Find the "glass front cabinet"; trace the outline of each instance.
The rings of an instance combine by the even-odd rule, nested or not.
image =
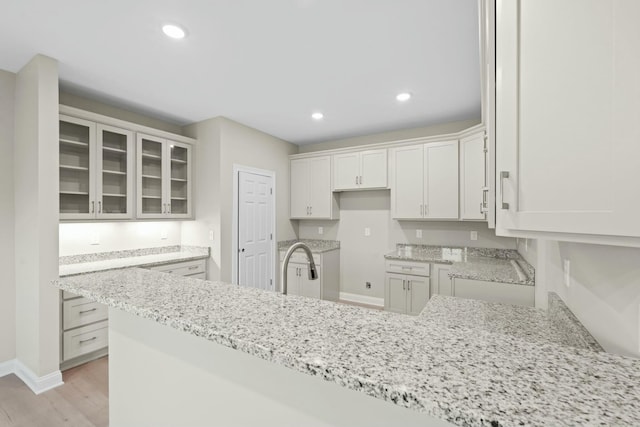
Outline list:
[[[138,196],[137,211],[137,218],[192,218],[191,205],[191,145],[152,136],[138,133],[137,138],[137,192]]]
[[[130,131],[68,116],[60,116],[59,127],[59,190],[60,220],[105,219],[133,219],[133,133]]]

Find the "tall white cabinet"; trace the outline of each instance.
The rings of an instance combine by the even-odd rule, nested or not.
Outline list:
[[[392,217],[396,219],[459,219],[459,193],[458,189],[459,179],[458,140],[452,140],[411,146],[400,147],[393,150],[393,176],[391,197]]]
[[[133,156],[134,150],[133,133],[127,130],[65,115],[60,115],[59,148],[60,218],[73,220],[92,219],[128,219],[133,217],[133,181],[134,177]]]
[[[290,160],[290,217],[296,219],[337,219],[339,215],[336,201],[331,189],[331,156],[317,156],[304,158]]]
[[[137,192],[138,196],[137,213],[137,218],[191,218],[191,169],[192,165],[190,145],[139,133],[137,137]]]
[[[640,245],[640,222],[637,217],[640,210],[640,133],[638,125],[640,114],[640,56],[637,51],[640,44],[640,1],[562,0],[561,5],[555,0],[497,0],[497,114],[497,234],[511,236],[535,236],[571,240]]]

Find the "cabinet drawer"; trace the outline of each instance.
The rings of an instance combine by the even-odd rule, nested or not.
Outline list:
[[[194,275],[200,273],[206,273],[206,265],[204,260],[199,260],[195,261],[190,261],[186,262],[176,263],[152,267],[151,270],[159,271],[167,273],[172,274],[183,276],[189,276]]]
[[[302,263],[306,264],[308,262],[306,254],[302,250],[298,250],[294,252],[290,258],[290,263]],[[313,259],[316,264],[320,264],[321,256],[320,254],[313,254]],[[284,258],[286,252],[281,250],[280,255],[280,261],[283,262]]]
[[[385,264],[386,266],[386,272],[414,275],[427,277],[430,276],[430,264],[426,263],[412,261],[392,260],[387,259]]]
[[[108,321],[101,322],[73,330],[64,332],[63,337],[63,359],[68,360],[100,349],[108,345]]]
[[[90,301],[83,297],[65,301],[63,304],[63,329],[66,330],[85,325],[107,319],[108,313],[108,308],[106,305]]]

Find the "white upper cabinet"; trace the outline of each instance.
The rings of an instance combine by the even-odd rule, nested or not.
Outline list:
[[[408,146],[393,149],[392,158],[393,173],[391,191],[392,217],[396,219],[459,219],[458,202],[459,197],[458,184],[459,180],[458,171],[458,140]]]
[[[191,183],[191,145],[180,143],[157,137],[138,133],[137,138],[137,194],[138,198],[137,211],[137,218],[188,218],[192,216]]]
[[[133,217],[133,154],[134,150],[133,133],[127,130],[69,116],[60,115],[59,151],[60,213],[60,220],[105,219],[128,219]]]
[[[297,219],[337,219],[339,215],[336,201],[331,189],[331,156],[318,156],[299,159],[292,159],[290,163],[290,217]]]
[[[334,187],[334,191],[352,190],[373,189],[387,188],[387,149],[370,150],[333,155]]]
[[[497,0],[496,154],[497,158],[497,234],[516,236],[536,233],[561,240],[576,240],[614,243],[619,240],[640,237],[640,166],[640,128],[637,121],[640,116],[640,56],[637,51],[640,44],[640,2],[635,0],[604,1],[600,0]]]
[[[486,171],[487,161],[487,155],[486,138],[483,131],[460,140],[460,218],[463,220],[485,220],[487,208],[487,197],[489,189],[487,182],[487,175]]]

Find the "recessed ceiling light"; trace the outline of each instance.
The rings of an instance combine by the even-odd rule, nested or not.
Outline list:
[[[319,112],[316,112],[311,115],[311,117],[315,120],[322,120],[324,116],[323,113]]]
[[[402,92],[404,93],[399,93],[396,97],[397,100],[403,102],[408,100],[411,98],[411,94],[407,92]]]
[[[186,34],[184,30],[180,27],[176,25],[171,24],[167,24],[162,27],[164,34],[171,38],[177,39],[181,39],[185,37]]]

